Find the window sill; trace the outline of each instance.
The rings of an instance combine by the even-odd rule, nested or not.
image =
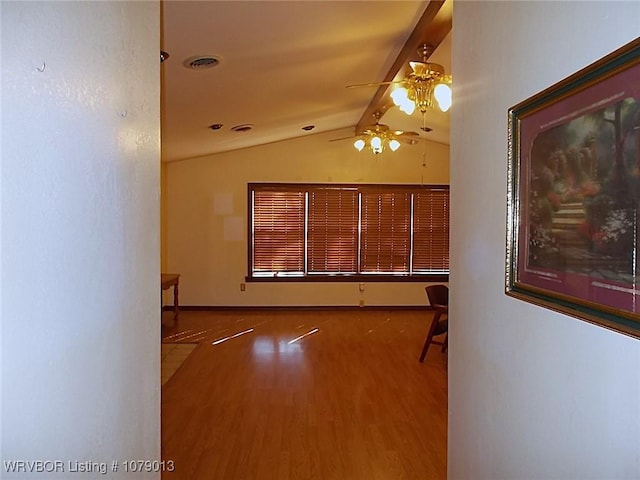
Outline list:
[[[247,283],[253,282],[258,283],[303,283],[361,283],[365,282],[412,283],[449,282],[449,274],[429,274],[408,276],[398,275],[362,275],[355,274],[353,275],[311,275],[295,277],[290,276],[286,277],[244,277]]]

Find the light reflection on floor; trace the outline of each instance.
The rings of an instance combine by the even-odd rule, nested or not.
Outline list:
[[[255,330],[252,328],[245,330],[230,336],[228,336],[218,339],[213,342],[212,341],[212,345],[217,345],[231,339],[233,339],[246,334],[253,332]]]
[[[302,344],[313,339],[309,338],[321,330],[316,327],[312,328],[303,324],[298,324],[290,335],[284,334],[280,339],[269,336],[255,335],[260,331],[258,327],[268,322],[262,321],[252,325],[243,324],[244,329],[237,328],[246,321],[242,319],[235,323],[235,327],[218,329],[193,330],[191,329],[165,336],[163,340],[163,350],[173,348],[165,345],[192,345],[205,342],[214,347],[223,346],[230,341],[235,339],[240,340],[248,336],[252,337],[251,342],[251,353],[259,361],[270,361],[277,359],[299,362],[304,352]],[[169,367],[163,369],[163,385],[179,366],[181,362],[172,361]],[[163,365],[167,363],[163,353]],[[182,362],[187,355],[181,354]]]
[[[318,332],[318,327],[293,339],[281,338],[276,339],[272,337],[259,336],[254,339],[252,346],[252,354],[259,359],[268,360],[276,356],[280,358],[284,358],[299,357],[304,352],[300,341],[308,336]]]
[[[274,339],[270,337],[258,337],[253,341],[252,351],[255,356],[264,358],[265,357],[271,357],[277,354],[298,354],[302,352],[301,346],[296,344],[290,344],[288,340],[284,339]]]
[[[188,330],[163,337],[163,343],[197,343],[205,339],[207,335],[211,330],[203,330],[199,331]]]
[[[310,335],[318,332],[319,330],[318,328],[314,328],[314,329],[288,342],[290,344],[296,343],[298,341]]]

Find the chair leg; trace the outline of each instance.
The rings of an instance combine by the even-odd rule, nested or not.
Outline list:
[[[443,353],[448,351],[448,334],[447,334],[443,343],[442,349],[441,350]]]
[[[427,336],[419,359],[420,363],[423,363],[427,353],[431,339]]]
[[[434,315],[434,317],[430,326],[419,360],[422,364],[425,358],[430,344],[434,335],[435,329],[441,316],[441,312],[437,311]]]

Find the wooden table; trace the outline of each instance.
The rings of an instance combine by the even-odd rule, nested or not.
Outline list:
[[[174,321],[178,319],[179,311],[179,280],[180,274],[170,273],[161,273],[161,291],[166,290],[173,286],[174,306]]]

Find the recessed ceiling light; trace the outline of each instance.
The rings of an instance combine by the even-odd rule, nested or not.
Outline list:
[[[222,128],[223,126],[224,125],[220,123],[216,123],[209,126],[210,129],[214,130],[218,130]]]
[[[184,61],[184,65],[189,68],[197,70],[206,69],[212,68],[216,66],[220,63],[220,58],[213,56],[194,56],[196,57],[191,57]]]
[[[309,131],[313,130],[315,127],[315,125],[308,125],[303,127],[302,126],[302,130]]]
[[[231,130],[237,132],[246,132],[251,130],[255,127],[254,126],[253,124],[242,124],[231,127]]]
[[[433,129],[429,127],[423,126],[424,127],[420,127],[423,131],[428,133],[432,131]]]

